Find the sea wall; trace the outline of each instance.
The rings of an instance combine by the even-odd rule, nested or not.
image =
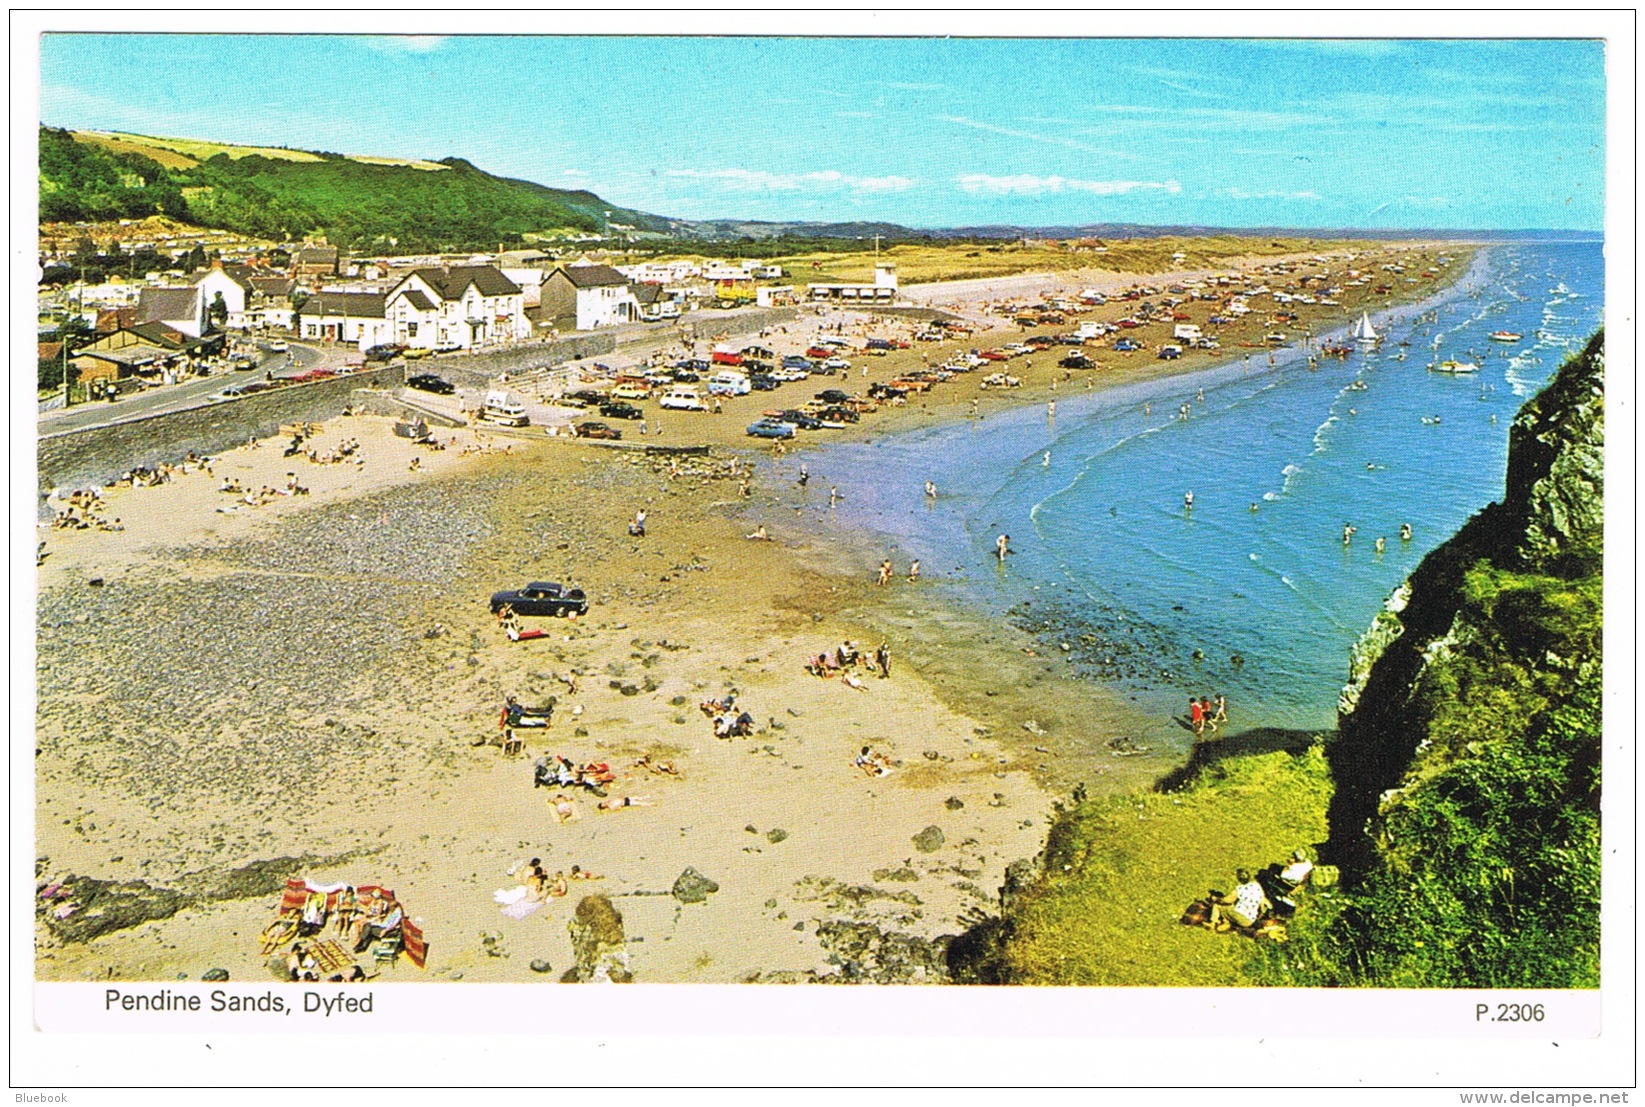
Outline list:
[[[258,393],[231,401],[130,419],[109,424],[42,436],[37,443],[38,488],[42,496],[54,488],[108,483],[133,468],[175,462],[191,451],[210,455],[244,443],[248,438],[274,436],[281,424],[300,421],[321,421],[338,416],[360,389],[390,390],[403,382],[404,368],[395,364],[350,375]]]
[[[456,384],[482,389],[502,373],[518,376],[536,369],[551,368],[572,360],[610,354],[618,347],[614,335],[596,333],[535,342],[466,354],[444,355],[407,364],[406,373],[412,375],[422,372],[435,373]]]

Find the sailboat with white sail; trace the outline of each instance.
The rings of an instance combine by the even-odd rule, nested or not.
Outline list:
[[[1375,331],[1366,312],[1362,312],[1361,319],[1353,326],[1352,335],[1356,343],[1371,346],[1380,342],[1382,336]]]

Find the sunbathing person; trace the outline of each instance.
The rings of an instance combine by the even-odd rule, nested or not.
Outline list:
[[[648,806],[654,805],[652,800],[647,797],[613,797],[600,801],[596,806],[603,811],[611,811],[627,807]]]
[[[599,880],[604,879],[604,877],[582,869],[578,865],[573,864],[569,875],[569,879],[574,880]]]
[[[563,871],[557,871],[548,889],[548,893],[555,897],[563,897],[568,894],[569,888],[566,877]]]
[[[567,796],[562,793],[555,796],[552,802],[552,808],[559,822],[564,823],[572,820],[577,817],[575,805]]]

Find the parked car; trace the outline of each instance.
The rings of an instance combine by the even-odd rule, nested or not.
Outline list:
[[[834,350],[829,347],[818,345],[813,345],[805,350],[805,357],[813,359],[827,359],[834,356]]]
[[[769,375],[775,380],[782,382],[793,382],[807,379],[811,374],[813,370],[794,367],[787,367],[775,370]]]
[[[755,391],[769,391],[776,390],[782,382],[775,377],[764,373],[754,373],[749,378],[750,388]]]
[[[705,410],[705,406],[699,393],[695,388],[688,386],[675,386],[663,394],[659,401],[659,407],[666,409],[700,411]]]
[[[539,582],[530,582],[522,588],[494,593],[490,599],[490,610],[495,614],[505,605],[512,607],[516,614],[524,616],[560,616],[586,614],[589,606],[585,593],[581,588],[568,587],[556,582]]]
[[[287,353],[290,349],[289,343],[284,340],[277,339],[269,342],[268,349],[274,353]]]
[[[454,385],[435,374],[422,373],[408,377],[405,382],[408,387],[419,390],[442,395],[449,395],[454,394],[456,390]]]
[[[796,433],[794,426],[774,419],[763,418],[749,425],[746,431],[749,436],[770,439],[786,439],[793,438]]]
[[[600,415],[609,418],[615,418],[627,420],[643,419],[645,414],[643,410],[629,403],[618,400],[613,400],[601,405],[598,409]]]
[[[843,404],[851,398],[848,393],[840,389],[827,389],[815,394],[816,399],[832,404]]]
[[[588,421],[574,425],[575,437],[604,440],[620,440],[622,436],[620,431],[602,422]]]
[[[823,369],[842,371],[851,369],[851,364],[849,360],[841,357],[832,357],[823,362]]]
[[[637,382],[632,382],[619,385],[611,390],[610,396],[614,399],[624,400],[645,399],[650,398],[651,392],[650,386]]]
[[[697,358],[692,358],[680,362],[675,366],[676,370],[682,370],[699,374],[711,371],[711,363],[705,359]]]
[[[1122,352],[1136,351],[1142,348],[1140,344],[1128,338],[1122,338],[1114,343],[1113,349]]]
[[[1083,353],[1072,353],[1058,361],[1059,367],[1071,369],[1090,369],[1094,363]]]
[[[1182,356],[1183,350],[1180,346],[1167,344],[1161,347],[1156,355],[1158,359],[1167,360],[1174,360]]]
[[[676,368],[669,374],[673,381],[678,384],[691,384],[698,383],[701,379],[700,374],[694,371],[682,368]]]
[[[790,424],[799,429],[811,430],[820,429],[822,425],[821,420],[796,409],[785,409],[777,417],[784,423]]]
[[[369,362],[384,362],[389,361],[403,353],[406,347],[398,344],[381,344],[369,347],[364,352],[365,360]]]
[[[781,365],[783,369],[799,369],[809,372],[813,367],[813,362],[807,358],[799,355],[789,355],[782,358]]]
[[[564,405],[582,407],[597,406],[606,403],[609,399],[605,393],[592,389],[582,389],[570,393],[562,397],[559,402]]]

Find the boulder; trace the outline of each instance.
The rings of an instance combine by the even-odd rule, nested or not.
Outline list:
[[[671,894],[682,903],[697,903],[706,902],[708,895],[719,890],[719,886],[716,882],[700,873],[692,867],[687,867],[677,879],[672,888]]]
[[[945,836],[939,827],[932,824],[912,837],[913,845],[921,852],[926,853],[933,852],[941,848],[945,842]]]

